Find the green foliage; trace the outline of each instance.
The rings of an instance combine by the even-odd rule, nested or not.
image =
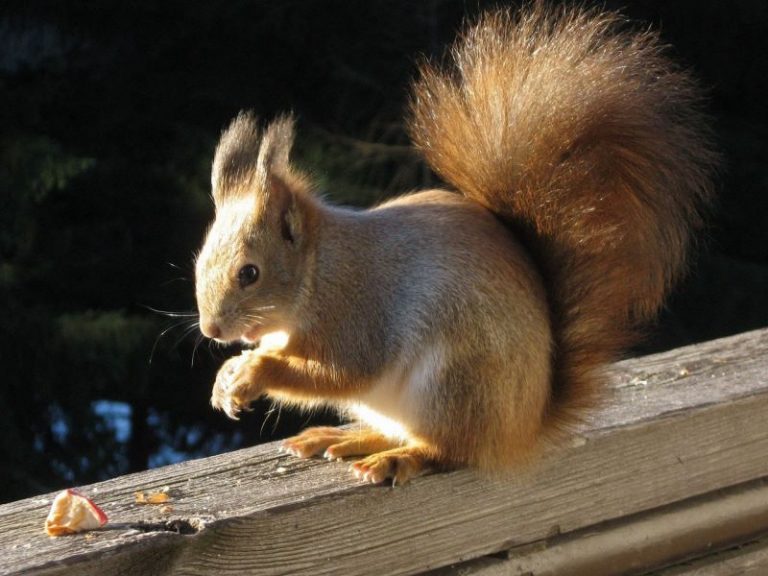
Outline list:
[[[147,355],[146,345],[155,337],[159,323],[153,319],[145,317],[129,317],[124,312],[115,310],[100,312],[87,310],[83,312],[67,313],[57,318],[55,323],[56,335],[63,358],[80,378],[86,378],[95,389],[107,391],[127,383],[126,376],[138,378],[144,373]]]
[[[0,253],[3,257],[2,283],[8,287],[19,276],[11,262],[22,264],[28,256],[27,252],[34,244],[38,228],[35,212],[51,193],[64,190],[70,180],[93,165],[93,159],[75,157],[64,152],[58,143],[45,136],[22,135],[15,138],[0,139],[0,189],[7,191],[0,216]]]
[[[28,198],[35,203],[40,204],[50,192],[64,190],[70,179],[93,165],[93,159],[75,157],[64,153],[59,144],[44,136],[25,135],[12,141],[3,142],[0,157],[0,165],[3,169],[0,173],[0,184],[6,189],[12,189],[22,192],[14,198]]]

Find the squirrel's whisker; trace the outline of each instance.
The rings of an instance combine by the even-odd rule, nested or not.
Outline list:
[[[152,348],[150,352],[148,363],[151,364],[153,360],[155,352],[160,341],[164,336],[173,330],[180,327],[190,324],[194,328],[198,327],[198,322],[194,320],[189,319],[185,319],[174,323],[161,331],[155,339]]]

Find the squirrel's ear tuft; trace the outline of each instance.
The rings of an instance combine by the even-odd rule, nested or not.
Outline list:
[[[294,138],[294,129],[295,121],[293,115],[284,115],[279,117],[266,128],[259,151],[257,165],[257,173],[261,182],[267,183],[272,174],[283,174],[289,170],[289,158]]]
[[[214,200],[218,204],[226,197],[237,195],[250,191],[265,191],[271,174],[289,171],[289,158],[294,136],[294,118],[289,115],[282,116],[270,124],[262,134],[257,117],[251,111],[244,111],[239,113],[222,135],[216,149],[212,171],[212,188]]]
[[[252,111],[241,111],[222,134],[216,149],[213,163],[211,179],[214,199],[217,204],[226,196],[246,183],[252,178],[255,168],[261,141],[258,119]]]

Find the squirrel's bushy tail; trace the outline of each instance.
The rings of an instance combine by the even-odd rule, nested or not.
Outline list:
[[[527,244],[548,285],[556,349],[552,395],[545,431],[562,431],[594,403],[600,388],[599,368],[617,357],[637,339],[641,324],[655,315],[672,285],[684,269],[692,231],[701,225],[700,213],[712,195],[711,175],[716,161],[695,83],[664,56],[656,34],[626,32],[619,16],[576,8],[549,8],[537,1],[519,12],[495,11],[482,16],[456,43],[445,66],[424,65],[413,89],[409,130],[415,144],[442,178],[507,221]]]

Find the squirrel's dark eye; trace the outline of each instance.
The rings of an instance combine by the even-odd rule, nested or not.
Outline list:
[[[259,277],[259,269],[255,265],[249,264],[244,266],[239,270],[238,275],[238,281],[241,288],[243,288],[257,281]]]

